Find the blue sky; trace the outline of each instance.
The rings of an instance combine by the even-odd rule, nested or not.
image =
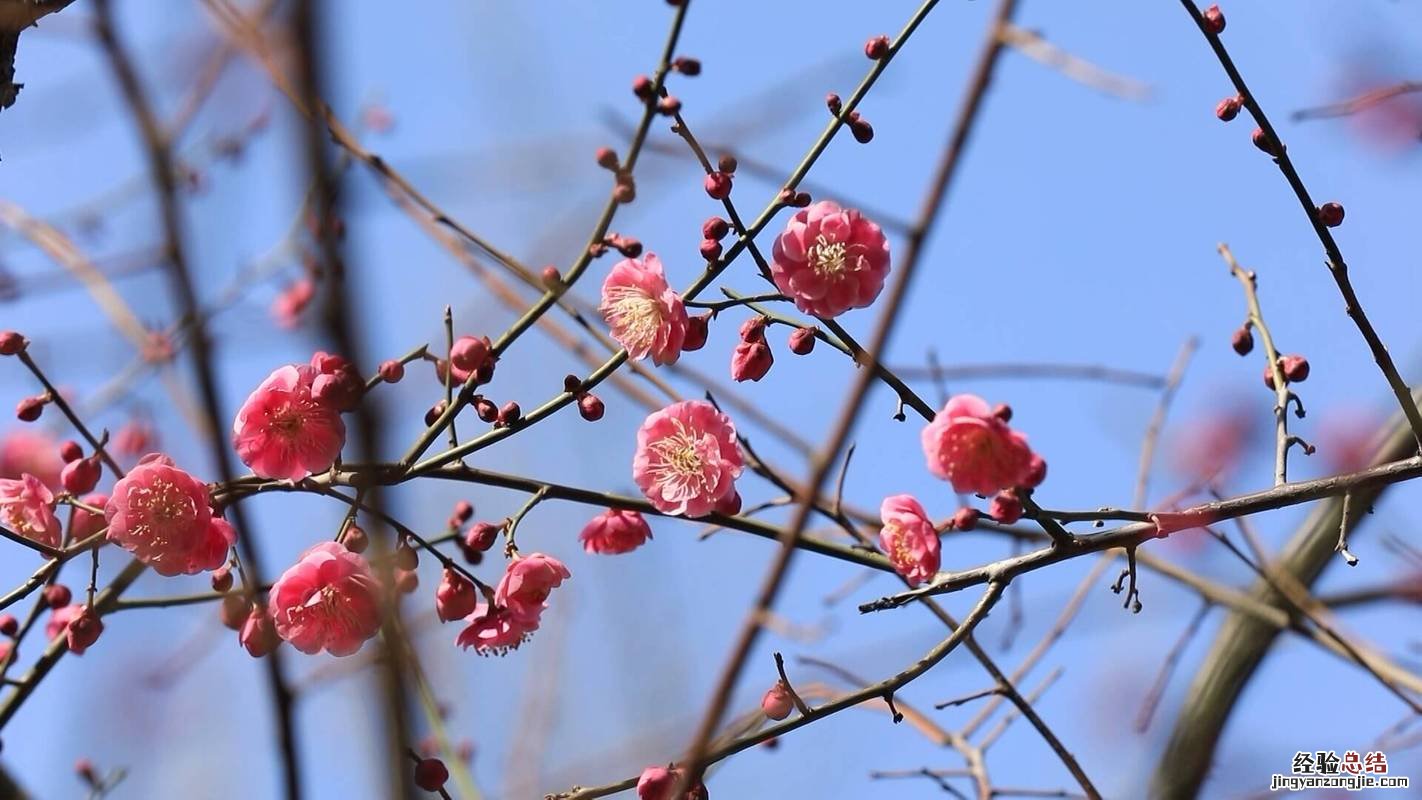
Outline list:
[[[1322,263],[1322,251],[1277,169],[1249,144],[1249,122],[1218,123],[1211,110],[1231,89],[1205,43],[1176,2],[1026,3],[1017,20],[1073,53],[1154,88],[1144,104],[1107,97],[1013,52],[1004,59],[904,310],[889,362],[921,365],[932,348],[946,365],[1032,361],[1099,364],[1162,374],[1188,336],[1202,341],[1166,429],[1152,501],[1181,486],[1170,465],[1191,424],[1238,400],[1266,427],[1273,397],[1259,385],[1260,358],[1238,359],[1227,344],[1245,308],[1214,247],[1223,240],[1259,277],[1264,312],[1282,348],[1310,358],[1301,436],[1388,413],[1390,398]],[[653,69],[670,16],[662,2],[525,4],[431,0],[417,9],[379,2],[329,3],[334,108],[349,121],[370,101],[384,102],[397,124],[366,142],[453,215],[529,264],[570,264],[595,219],[609,179],[592,161],[595,146],[622,144],[608,118],[633,119],[632,76]],[[536,640],[506,659],[484,659],[451,647],[455,629],[427,626],[417,640],[455,736],[476,742],[475,776],[489,796],[518,797],[617,779],[674,756],[689,737],[772,548],[729,533],[698,543],[693,524],[655,521],[655,543],[620,559],[583,556],[574,535],[593,510],[550,502],[528,517],[519,542],[564,557],[573,571]],[[261,672],[205,608],[121,614],[89,657],[65,660],[5,734],[5,761],[39,797],[74,795],[74,758],[132,771],[114,797],[266,797],[278,787]],[[1232,3],[1225,39],[1317,199],[1342,201],[1349,215],[1338,235],[1360,297],[1407,379],[1419,377],[1417,147],[1379,148],[1346,121],[1292,123],[1289,111],[1335,99],[1364,65],[1393,80],[1417,77],[1422,60],[1406,43],[1422,12],[1404,3]],[[697,0],[678,51],[704,61],[702,76],[672,83],[698,136],[789,170],[821,130],[825,91],[849,92],[867,67],[860,50],[868,35],[898,30],[914,2]],[[1028,686],[1059,664],[1066,670],[1038,707],[1108,796],[1134,797],[1149,774],[1185,686],[1221,617],[1207,621],[1144,737],[1129,727],[1162,657],[1197,606],[1196,598],[1146,573],[1141,615],[1129,615],[1103,584]],[[82,1],[23,38],[18,68],[27,89],[0,119],[1,197],[47,217],[133,180],[143,169],[134,129],[85,25]],[[837,139],[811,176],[845,198],[905,220],[915,213],[991,9],[989,3],[946,1],[939,6],[861,108],[877,132],[871,145]],[[180,147],[196,155],[265,111],[271,120],[237,162],[205,166],[206,188],[186,201],[188,244],[207,299],[282,237],[301,201],[301,124],[257,70],[238,62]],[[1364,748],[1405,709],[1367,676],[1297,640],[1280,640],[1221,741],[1210,797],[1260,791],[1296,750]],[[348,251],[366,352],[387,358],[441,337],[440,314],[450,303],[460,332],[496,335],[513,317],[357,169],[348,178]],[[1052,466],[1038,499],[1060,509],[1129,504],[1139,445],[1156,393],[1085,382],[1011,379],[960,381],[951,387],[1013,405],[1017,424]],[[869,770],[961,766],[957,758],[877,714],[853,710],[727,762],[710,780],[713,797],[940,797],[929,782],[870,783]],[[866,617],[821,600],[856,570],[800,557],[778,610],[792,621],[828,630],[811,643],[768,636],[752,658],[734,708],[750,709],[774,676],[770,650],[818,656],[875,679],[908,665],[943,636],[939,625],[914,608]],[[591,426],[567,412],[475,457],[473,464],[617,492],[634,491],[627,467],[642,409],[608,389],[606,419]],[[374,683],[360,671],[311,690],[298,709],[310,797],[380,797]],[[80,289],[30,294],[0,307],[3,326],[25,330],[59,381],[85,397],[133,357]],[[695,278],[700,221],[715,211],[689,158],[646,155],[637,199],[612,226],[661,255],[676,285]],[[323,344],[318,329],[277,330],[265,308],[297,264],[288,258],[213,325],[229,410],[276,365],[305,359]],[[912,492],[937,516],[952,513],[956,498],[923,469],[916,422],[894,423],[892,395],[876,389],[861,418],[848,496],[871,508],[887,493]],[[120,2],[122,29],[165,113],[171,114],[215,39],[198,4]],[[829,427],[853,367],[826,347],[801,360],[779,347],[774,371],[744,394],[814,439]],[[251,503],[266,561],[279,566],[333,530],[343,510],[316,498],[279,496]],[[1089,564],[1079,560],[1020,580],[1026,623],[1011,650],[998,649],[1008,614],[994,614],[981,638],[1009,669],[1042,633]],[[1326,573],[1323,588],[1370,584],[1406,574],[1378,534],[1403,536],[1415,490],[1393,491],[1354,545],[1362,564]],[[499,369],[498,393],[531,407],[556,390],[576,361],[538,334],[523,338]],[[433,531],[462,496],[496,520],[522,503],[511,493],[415,483],[391,493],[405,522]],[[988,758],[1001,785],[1064,788],[1070,780],[1028,728],[1016,724]],[[96,420],[113,427],[136,410],[154,415],[171,454],[208,478],[214,469],[157,381]],[[105,206],[103,234],[79,239],[96,259],[156,243],[155,206],[140,195]],[[404,450],[436,392],[425,368],[383,394],[386,456]],[[969,655],[956,653],[903,694],[919,708],[987,686]],[[1408,663],[1410,609],[1378,608],[1347,614],[1345,624]],[[1193,550],[1160,544],[1154,550],[1222,581],[1246,582],[1246,570],[1215,545]],[[145,321],[173,319],[163,281],[151,271],[115,284]],[[944,568],[963,568],[1006,555],[1003,543],[978,535],[945,542]],[[740,317],[730,314],[689,363],[723,376]],[[55,267],[10,235],[0,241],[0,263],[24,281]],[[732,197],[746,215],[760,210],[777,186],[743,174]],[[1270,484],[1269,454],[1256,450],[1230,481],[1238,492]],[[1255,521],[1266,541],[1281,542],[1305,512],[1289,508]],[[198,591],[203,580],[144,577],[134,596]],[[806,469],[797,455],[750,427],[757,448],[795,474]],[[425,617],[438,570],[426,563],[412,617]],[[726,273],[725,286],[761,291],[748,260]],[[7,397],[33,391],[17,365],[0,365]],[[1297,478],[1328,473],[1327,453],[1294,461]],[[35,568],[26,552],[0,564],[10,584]],[[842,319],[862,339],[874,326],[872,309]],[[856,602],[894,591],[882,576],[855,591]],[[294,658],[297,676],[331,669],[326,658]],[[748,501],[771,497],[772,486],[744,480]],[[174,669],[160,688],[144,678],[157,663]],[[1394,774],[1417,770],[1417,759],[1397,753]],[[797,683],[832,678],[791,665]],[[950,726],[972,711],[930,712]],[[653,141],[677,145],[660,122]],[[973,597],[948,600],[961,615]],[[594,262],[591,284],[612,262]]]

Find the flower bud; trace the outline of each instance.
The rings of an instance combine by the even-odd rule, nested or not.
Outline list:
[[[23,399],[17,404],[16,415],[19,420],[25,422],[32,422],[39,419],[48,401],[46,395],[38,395]]]
[[[449,772],[444,763],[439,758],[423,758],[416,764],[414,772],[414,781],[418,787],[428,792],[436,792],[441,790],[449,779]]]
[[[1248,355],[1252,350],[1254,346],[1254,341],[1250,327],[1246,324],[1237,329],[1232,336],[1231,345],[1234,351],[1238,354],[1242,356]]]
[[[951,524],[954,530],[965,531],[973,530],[976,526],[979,516],[979,512],[975,509],[967,507],[963,507],[958,510],[952,518]]]
[[[508,427],[517,423],[521,418],[521,410],[519,404],[513,401],[508,401],[499,410],[497,420],[497,424],[503,427]]]
[[[732,154],[722,154],[718,160],[718,167],[719,171],[729,174],[733,174],[738,168],[738,161]]]
[[[72,592],[68,587],[62,584],[54,584],[45,588],[42,595],[45,604],[52,609],[59,609],[69,605],[72,601]]]
[[[270,615],[261,603],[253,605],[239,632],[239,642],[253,658],[260,658],[274,651],[281,641]]]
[[[605,407],[603,402],[599,398],[592,394],[585,394],[578,399],[578,404],[579,412],[583,419],[587,421],[594,422],[600,420],[603,416],[605,412]]]
[[[483,421],[490,423],[495,422],[498,418],[498,408],[493,402],[483,397],[478,397],[474,404],[477,416]]]
[[[702,68],[702,64],[698,59],[687,57],[677,57],[671,62],[671,67],[678,72],[689,77],[694,77],[700,75]]]
[[[1221,10],[1217,4],[1213,4],[1203,11],[1203,17],[1206,29],[1212,34],[1217,35],[1223,32],[1226,26],[1226,20]]]
[[[761,315],[757,315],[748,318],[742,323],[739,329],[739,334],[742,340],[746,342],[764,341],[764,332],[767,322],[767,318]]]
[[[742,509],[742,499],[738,491],[733,489],[730,493],[717,502],[713,510],[717,513],[727,516],[736,516]]]
[[[1271,390],[1276,390],[1276,385],[1272,368],[1266,365],[1263,371],[1263,380],[1265,385]],[[1283,381],[1287,384],[1288,379],[1286,374]]]
[[[889,38],[885,35],[879,35],[869,39],[866,43],[864,49],[866,57],[872,60],[879,60],[888,54],[890,46]]]
[[[459,523],[467,522],[473,515],[475,510],[472,504],[465,500],[460,500],[455,504],[452,516]]]
[[[1003,524],[1013,524],[1021,518],[1023,513],[1023,505],[1016,493],[1009,490],[1004,490],[995,495],[989,506],[989,515],[996,521]]]
[[[682,102],[679,98],[669,95],[660,99],[657,104],[657,112],[665,116],[673,116],[679,113],[682,108]]]
[[[1237,95],[1221,99],[1217,105],[1215,111],[1217,118],[1225,122],[1231,121],[1237,117],[1243,106],[1242,98]]]
[[[1308,378],[1310,371],[1309,362],[1302,356],[1296,354],[1283,356],[1280,362],[1286,383],[1303,382]]]
[[[793,198],[789,201],[789,205],[798,208],[805,208],[812,204],[812,197],[808,192],[802,191],[798,191],[794,193]]]
[[[59,451],[60,457],[66,464],[77,460],[83,457],[82,448],[78,443],[72,440],[67,440],[60,444]]]
[[[409,542],[402,538],[395,549],[393,556],[393,563],[397,568],[405,570],[414,570],[418,564],[418,553],[410,546]]]
[[[1328,202],[1320,206],[1318,210],[1319,219],[1326,226],[1331,228],[1340,226],[1344,220],[1345,212],[1343,206],[1336,202]]]
[[[628,204],[634,201],[636,196],[635,184],[630,175],[619,175],[618,180],[613,191],[613,199],[620,204]]]
[[[596,152],[596,163],[605,169],[614,170],[618,169],[619,165],[619,160],[615,151],[608,147],[599,147]]]
[[[816,340],[815,329],[802,327],[794,330],[789,337],[788,346],[792,353],[799,355],[807,355],[813,350]]]
[[[704,180],[704,189],[711,198],[721,200],[729,197],[732,189],[732,177],[727,173],[718,171],[707,174]]]
[[[471,526],[465,535],[464,543],[472,552],[485,552],[492,548],[497,539],[502,527],[488,522],[478,522]]]
[[[758,381],[768,373],[773,363],[773,353],[763,339],[756,341],[744,341],[737,345],[733,353],[731,365],[731,376],[736,382]]]
[[[0,331],[0,356],[11,356],[16,355],[26,349],[28,342],[20,333],[12,330]]]
[[[714,239],[708,238],[700,242],[699,251],[701,256],[708,261],[714,261],[718,259],[722,253],[722,246],[720,242]]]
[[[357,554],[362,553],[369,547],[369,538],[367,533],[358,525],[352,523],[347,526],[341,539],[342,544],[350,551]]]
[[[549,265],[543,268],[540,273],[540,279],[544,288],[548,290],[555,290],[561,286],[562,280],[559,270],[555,266]]]
[[[639,75],[634,78],[632,88],[635,96],[645,101],[651,100],[654,88],[653,83],[646,75]]]
[[[15,636],[18,631],[18,621],[16,617],[9,613],[0,615],[0,635],[11,637]]]
[[[226,595],[221,601],[219,617],[224,626],[235,631],[241,631],[246,621],[250,611],[250,605],[248,600],[243,594]]]
[[[582,379],[572,373],[565,376],[563,383],[563,390],[565,393],[574,394],[578,393],[582,385]]]
[[[447,622],[467,617],[474,612],[478,599],[478,593],[472,582],[452,569],[446,568],[443,573],[441,581],[436,589],[435,604],[437,615],[441,621]]]
[[[711,216],[703,223],[702,232],[705,239],[719,240],[724,238],[729,233],[730,227],[729,223],[724,219],[718,216]]]
[[[432,426],[446,410],[447,405],[444,400],[440,400],[428,409],[424,417],[425,426]]]
[[[708,312],[703,314],[689,316],[687,329],[682,346],[683,352],[689,352],[699,350],[706,344],[709,333],[709,319],[712,314]]]
[[[486,337],[462,336],[454,342],[450,352],[450,363],[453,368],[453,374],[456,380],[462,383],[469,375],[481,367],[489,357],[491,348],[490,343]]]
[[[382,362],[378,368],[378,373],[382,380],[388,383],[397,383],[404,378],[405,370],[404,364],[398,360],[393,359]]]
[[[230,567],[224,566],[211,573],[210,580],[213,591],[223,593],[230,591],[234,582]]]
[[[859,116],[858,112],[853,113],[849,122],[850,129],[853,136],[859,143],[863,144],[872,141],[874,134],[871,124],[866,120]]]
[[[840,97],[837,93],[831,92],[826,95],[826,105],[831,114],[838,117],[842,111],[842,102]]]
[[[1029,461],[1028,469],[1024,478],[1023,486],[1030,489],[1039,486],[1045,479],[1047,472],[1047,465],[1044,459],[1039,455],[1034,453]]]
[[[1254,144],[1258,149],[1265,153],[1275,157],[1279,155],[1269,138],[1262,128],[1256,128],[1251,137]]]
[[[1013,414],[1011,407],[1005,403],[998,403],[992,410],[993,416],[1005,423],[1011,422]]]
[[[794,707],[793,699],[783,681],[778,681],[766,692],[762,699],[761,707],[764,714],[771,720],[782,720],[789,716]]]
[[[394,570],[394,586],[396,591],[400,594],[411,594],[418,588],[419,582],[418,573],[413,570],[406,570],[398,568]]]
[[[70,462],[64,466],[61,472],[61,483],[64,489],[74,495],[81,495],[92,491],[99,481],[101,474],[101,468],[98,458],[94,457],[83,458]]]
[[[77,655],[82,655],[87,649],[95,643],[102,633],[104,626],[92,607],[86,606],[68,625],[66,635],[66,643],[69,651]]]

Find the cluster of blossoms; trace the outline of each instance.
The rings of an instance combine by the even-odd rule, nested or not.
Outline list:
[[[466,649],[472,646],[480,653],[499,653],[516,648],[537,629],[551,591],[572,575],[566,566],[556,558],[539,552],[525,556],[515,556],[509,563],[495,590],[492,604],[481,601],[467,619],[468,624],[455,641]]]
[[[345,442],[345,429],[341,414],[354,408],[364,391],[364,382],[351,365],[341,357],[317,352],[309,365],[286,365],[276,370],[256,388],[242,405],[234,422],[232,440],[240,459],[260,477],[295,481],[329,469],[338,459]]]

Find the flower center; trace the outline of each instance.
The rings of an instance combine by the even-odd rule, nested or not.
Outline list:
[[[182,490],[170,481],[159,478],[153,480],[146,486],[135,487],[128,494],[128,505],[136,524],[132,527],[133,532],[159,546],[165,544],[174,533],[182,534],[197,517],[197,510],[192,501]]]
[[[675,424],[678,429],[676,433],[651,444],[650,449],[660,457],[661,461],[657,468],[659,473],[670,479],[687,479],[700,477],[703,465],[696,448],[697,440],[693,432],[689,430],[678,420]]]
[[[810,249],[809,257],[813,270],[821,276],[829,278],[841,276],[847,269],[850,255],[848,246],[842,242],[831,242],[822,233]]]
[[[648,346],[655,342],[657,332],[664,320],[663,311],[660,303],[641,289],[634,287],[615,287],[608,292],[607,305],[611,324],[622,331],[625,339],[637,345]]]

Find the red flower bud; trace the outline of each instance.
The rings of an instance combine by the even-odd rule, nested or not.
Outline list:
[[[852,134],[858,143],[867,143],[873,140],[874,134],[873,129],[869,122],[861,117],[855,112],[850,119],[849,126]]]
[[[1231,345],[1235,352],[1242,356],[1248,355],[1252,350],[1254,346],[1254,341],[1250,327],[1246,324],[1235,331],[1231,340]]]
[[[341,540],[342,544],[349,550],[354,553],[362,553],[369,547],[369,538],[367,533],[359,526],[353,523],[347,526]]]
[[[994,497],[989,506],[989,515],[996,521],[1003,524],[1013,524],[1021,518],[1023,513],[1023,504],[1015,493],[1009,490],[1000,492]]]
[[[815,328],[797,328],[789,336],[788,345],[791,352],[797,355],[807,355],[813,350],[816,341]]]
[[[673,116],[679,113],[682,108],[682,102],[674,96],[669,95],[660,99],[657,104],[657,111],[664,116]]]
[[[778,681],[763,695],[761,707],[764,714],[771,720],[782,720],[789,716],[794,707],[793,700],[788,689],[783,681]]]
[[[632,86],[634,94],[639,98],[645,101],[651,99],[653,91],[653,82],[645,75],[639,75],[634,78]]]
[[[702,64],[698,59],[687,57],[676,57],[671,64],[671,67],[678,72],[689,77],[694,77],[700,74],[702,69]]]
[[[1226,26],[1226,20],[1221,10],[1217,4],[1208,7],[1203,13],[1203,17],[1206,29],[1212,34],[1218,35],[1223,32]]]
[[[65,465],[61,473],[61,483],[65,490],[75,495],[81,495],[92,491],[99,481],[101,474],[101,467],[97,457],[77,459]]]
[[[443,399],[433,405],[425,414],[424,419],[426,426],[432,426],[444,412],[446,408],[446,403]]]
[[[240,631],[247,619],[250,611],[249,600],[243,595],[235,594],[224,597],[220,606],[220,620],[225,627],[235,631]]]
[[[77,655],[81,655],[98,640],[104,628],[98,616],[91,607],[86,606],[77,617],[70,621],[66,634],[66,643],[69,651]]]
[[[494,403],[483,397],[478,397],[474,404],[477,415],[482,421],[490,423],[495,422],[498,418],[498,410]]]
[[[731,174],[735,173],[738,166],[738,161],[732,154],[722,154],[718,160],[718,167],[719,171]]]
[[[890,39],[885,35],[879,35],[869,39],[866,43],[864,50],[867,57],[872,60],[880,60],[888,53],[890,46]]]
[[[758,381],[768,373],[773,363],[773,354],[763,338],[757,341],[743,341],[737,345],[733,353],[731,365],[731,376],[736,382]]]
[[[0,615],[0,635],[14,637],[18,631],[18,619],[11,614],[7,614]]]
[[[1252,141],[1257,148],[1263,152],[1277,158],[1279,154],[1275,149],[1273,144],[1262,128],[1256,128],[1252,135]]]
[[[793,197],[788,204],[794,207],[803,208],[808,207],[812,202],[812,198],[809,192],[799,191],[794,193]]]
[[[475,510],[472,504],[465,500],[460,500],[455,505],[452,517],[460,523],[467,522],[473,515]]]
[[[513,401],[509,401],[500,408],[498,413],[497,422],[500,426],[507,427],[517,423],[521,418],[521,410],[519,405]]]
[[[578,399],[578,404],[579,412],[583,419],[591,422],[600,420],[603,416],[605,411],[604,403],[597,396],[590,394],[586,394]]]
[[[22,335],[15,331],[11,330],[0,331],[0,356],[11,356],[16,355],[26,349],[28,342]]]
[[[597,149],[595,157],[598,165],[606,169],[615,170],[619,167],[619,160],[615,151],[608,147],[601,147]]]
[[[708,337],[710,312],[704,314],[689,316],[688,325],[682,348],[684,352],[696,351],[705,346]]]
[[[700,243],[699,250],[702,257],[709,261],[714,261],[719,258],[722,252],[722,246],[720,242],[714,239],[707,238]]]
[[[253,658],[260,658],[274,651],[281,641],[271,617],[264,606],[259,603],[253,605],[239,632],[239,642]]]
[[[704,182],[704,187],[707,194],[714,199],[721,200],[726,198],[730,195],[732,188],[732,176],[724,172],[713,172],[706,175]]]
[[[478,600],[478,592],[472,582],[452,569],[446,568],[443,573],[441,581],[436,589],[435,606],[438,618],[442,621],[447,622],[467,617],[473,613]]]
[[[842,102],[840,97],[837,93],[831,92],[826,95],[826,105],[832,115],[839,116],[842,110]]]
[[[82,448],[78,443],[72,440],[66,440],[59,446],[59,453],[63,462],[68,463],[77,460],[83,457]]]
[[[416,786],[428,792],[437,792],[445,785],[449,777],[448,769],[439,758],[423,758],[416,764],[414,772]]]
[[[628,204],[634,201],[636,196],[635,186],[630,180],[626,181],[619,181],[613,191],[613,199],[620,204]]]
[[[1284,375],[1286,383],[1303,382],[1308,378],[1310,371],[1310,363],[1301,355],[1287,355],[1282,357],[1280,361],[1281,369]]]
[[[47,402],[46,396],[38,395],[23,399],[17,404],[16,415],[19,420],[26,422],[32,422],[39,419]]]
[[[1242,98],[1237,95],[1222,99],[1217,105],[1215,111],[1217,118],[1226,122],[1230,121],[1237,117],[1243,106]]]
[[[718,240],[722,239],[729,233],[730,227],[729,223],[724,219],[718,216],[711,216],[703,224],[702,231],[704,239]]]
[[[224,566],[211,573],[210,580],[213,591],[224,593],[229,591],[233,586],[234,581],[230,567]]]
[[[1319,207],[1318,212],[1320,221],[1327,227],[1337,227],[1341,225],[1344,219],[1345,213],[1343,206],[1336,202],[1328,202]]]
[[[731,493],[717,502],[714,508],[714,512],[727,516],[734,516],[740,513],[742,506],[742,499],[738,492],[733,489]]]
[[[62,608],[70,604],[72,600],[72,592],[68,587],[62,584],[55,584],[47,587],[43,592],[42,596],[46,605],[52,609],[57,609]]]
[[[378,373],[382,380],[388,383],[397,383],[404,378],[405,371],[405,367],[403,363],[398,360],[393,359],[382,362],[378,368]]]
[[[961,531],[966,531],[973,530],[976,526],[980,514],[977,510],[967,507],[962,507],[953,516],[951,524],[954,529]]]
[[[468,549],[474,552],[485,552],[495,544],[502,527],[486,522],[478,522],[471,526],[465,535],[464,543]]]
[[[552,290],[557,289],[561,284],[562,279],[559,271],[555,266],[549,265],[543,268],[540,273],[541,282],[545,289]]]

